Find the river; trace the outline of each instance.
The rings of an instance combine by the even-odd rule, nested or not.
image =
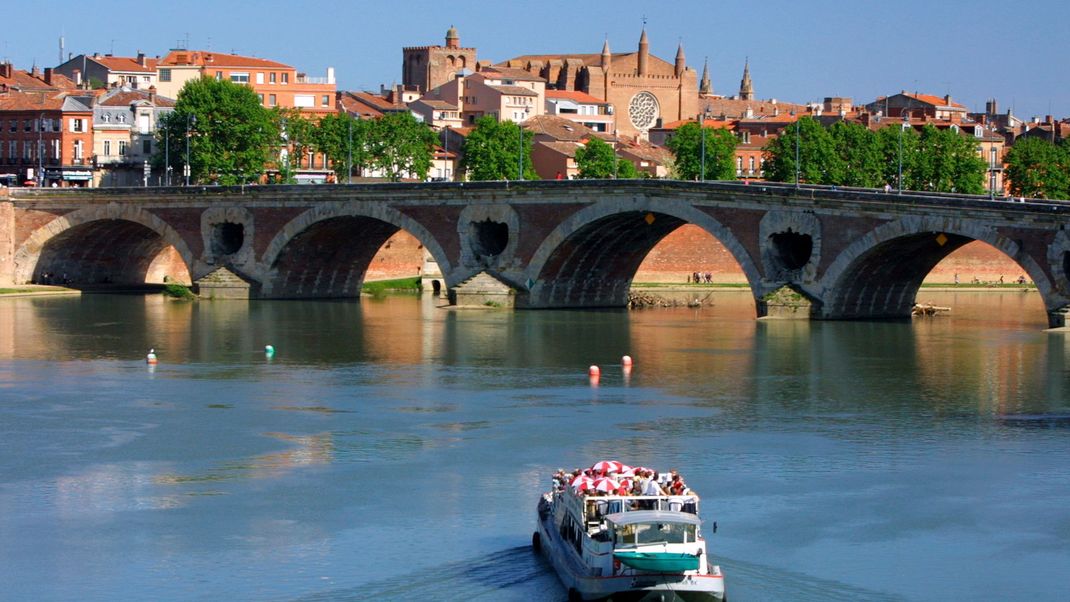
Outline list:
[[[924,292],[919,299],[954,308],[949,316],[890,323],[755,320],[749,294],[725,292],[712,307],[632,311],[491,311],[441,309],[431,297],[391,297],[341,302],[179,302],[138,295],[0,299],[0,597],[21,600],[361,600],[400,599],[565,600],[553,571],[529,551],[536,501],[552,470],[607,459],[677,470],[704,499],[703,515],[720,529],[707,537],[733,600],[1064,600],[1070,567],[1070,337],[1044,332],[1046,316],[1036,293]],[[588,364],[602,365],[602,382],[593,388],[585,375]],[[636,359],[629,379],[618,365],[624,353]],[[154,369],[142,359],[151,346],[161,359]]]

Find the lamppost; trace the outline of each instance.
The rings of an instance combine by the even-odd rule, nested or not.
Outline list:
[[[445,133],[443,138],[444,144],[444,177],[445,181],[451,181],[450,174],[450,162],[448,149],[449,135],[449,126],[447,123],[444,128]]]
[[[37,179],[37,187],[39,188],[43,186],[44,179],[43,176],[43,140],[44,118],[43,112],[39,117],[38,122],[38,135],[37,156],[38,162]]]
[[[190,149],[191,127],[196,124],[196,115],[188,114],[187,116],[185,160],[184,172],[185,178],[185,184],[188,188],[190,184],[191,169],[190,162]]]
[[[699,133],[701,141],[701,163],[700,180],[705,181],[706,177],[705,163],[706,159],[706,137],[704,124],[706,119],[710,114],[707,106],[703,113],[699,117],[700,120],[699,125]]]
[[[524,118],[518,123],[519,139],[518,177],[518,180],[523,181],[524,179],[523,171],[524,165],[524,153],[523,128],[521,124],[526,118],[529,113],[529,110],[526,106],[523,114]]]
[[[995,146],[993,145],[990,150],[990,200],[995,200],[996,184],[996,167],[997,151]]]
[[[897,181],[898,195],[902,195],[903,189],[903,133],[909,126],[909,114],[907,114],[902,123],[899,131],[898,144],[898,172]]]
[[[169,160],[169,127],[165,124],[164,132],[165,134],[165,161],[164,186],[170,186],[171,182],[170,176],[172,169]]]
[[[348,118],[348,142],[347,149],[348,153],[347,164],[347,184],[352,184],[352,145],[353,123],[353,118],[347,114]]]
[[[797,118],[795,122],[795,187],[797,190],[800,186],[800,119]]]

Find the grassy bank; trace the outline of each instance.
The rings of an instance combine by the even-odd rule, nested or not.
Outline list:
[[[416,293],[421,291],[421,277],[411,277],[398,279],[364,282],[362,288],[362,292],[373,295],[381,295],[389,292]]]

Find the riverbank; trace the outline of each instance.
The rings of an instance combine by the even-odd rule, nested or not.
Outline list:
[[[43,285],[20,285],[11,287],[0,287],[0,298],[26,297],[37,296],[70,296],[82,294],[80,290],[57,286]]]
[[[631,290],[666,292],[745,292],[749,293],[751,289],[746,283],[674,283],[652,282],[632,282]],[[1037,292],[1036,286],[1032,284],[1000,283],[961,284],[947,283],[923,283],[918,291],[946,291],[1029,292]]]

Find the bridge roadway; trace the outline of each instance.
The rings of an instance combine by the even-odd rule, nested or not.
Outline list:
[[[402,228],[417,238],[438,264],[447,288],[463,293],[467,281],[483,272],[511,289],[516,308],[623,307],[632,278],[645,256],[662,238],[686,222],[699,226],[719,240],[738,261],[752,289],[759,316],[767,314],[766,296],[786,286],[811,300],[811,317],[819,319],[879,319],[908,317],[922,279],[948,254],[974,239],[989,243],[1017,262],[1039,290],[1053,326],[1063,326],[1070,301],[1070,237],[1065,230],[1070,204],[1058,202],[1011,202],[980,197],[757,183],[645,180],[561,181],[166,188],[16,189],[0,190],[0,282],[23,283],[39,280],[44,273],[67,274],[74,284],[143,284],[150,262],[169,245],[179,253],[195,282],[208,286],[223,274],[236,276],[253,298],[325,298],[358,296],[368,264],[384,242]]]

